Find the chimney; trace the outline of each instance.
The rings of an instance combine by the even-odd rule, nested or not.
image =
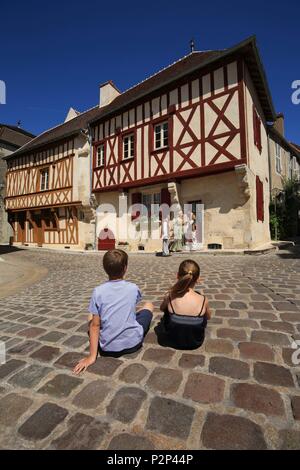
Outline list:
[[[66,122],[78,116],[80,113],[74,109],[75,108],[70,107],[68,112],[67,114],[64,122]]]
[[[274,128],[284,137],[285,134],[284,129],[284,117],[283,113],[278,113],[280,114],[277,114],[275,123],[274,124]]]
[[[121,94],[119,90],[117,89],[112,81],[108,81],[100,85],[100,94],[99,107],[102,107],[107,105],[111,103],[117,96]]]

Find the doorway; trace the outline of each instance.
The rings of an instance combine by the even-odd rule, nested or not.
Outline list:
[[[106,251],[110,250],[115,249],[115,238],[113,232],[107,228],[106,228],[102,230],[101,231],[98,240],[98,250],[101,251]]]
[[[34,216],[34,225],[35,223],[34,230],[34,235],[33,240],[37,245],[41,247],[42,246],[44,242],[44,238],[43,231],[41,214],[37,213],[35,213]]]
[[[17,216],[17,242],[19,242],[23,244],[26,242],[26,220],[25,213],[21,212],[19,212]]]

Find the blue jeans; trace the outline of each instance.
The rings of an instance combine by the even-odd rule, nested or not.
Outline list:
[[[144,337],[148,331],[149,330],[153,315],[151,311],[147,309],[142,309],[136,313],[136,319],[139,324],[143,327],[144,333]]]
[[[144,336],[146,335],[150,327],[153,315],[151,311],[147,309],[142,309],[136,313],[136,319],[139,324],[143,327],[144,332]],[[123,355],[133,353],[137,351],[142,347],[143,341],[131,348],[125,349],[121,351],[116,352],[112,351],[104,351],[99,347],[99,354],[102,356],[119,357]]]

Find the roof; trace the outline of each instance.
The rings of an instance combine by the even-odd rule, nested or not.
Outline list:
[[[193,52],[175,62],[146,79],[130,88],[118,96],[107,106],[102,108],[98,108],[98,112],[93,122],[103,118],[136,101],[150,93],[161,88],[166,85],[188,74],[192,71],[201,68],[203,64],[222,55],[222,51],[205,51],[203,52]]]
[[[30,142],[35,136],[29,132],[16,126],[2,123],[0,123],[0,142],[10,146],[13,148],[17,149],[19,148],[28,142]]]
[[[293,146],[291,147],[293,147],[297,150],[296,151],[300,152],[300,145],[296,144],[292,142],[289,143]]]
[[[294,152],[298,158],[299,160],[299,164],[300,162],[300,145],[296,144],[292,142],[289,142]]]
[[[5,127],[7,128],[15,131],[21,134],[23,134],[31,138],[34,138],[35,136],[35,135],[26,130],[14,125],[7,124],[3,123],[0,123],[0,129],[1,127]]]
[[[269,133],[278,138],[288,151],[292,152],[293,154],[299,158],[300,158],[300,146],[299,146],[288,141],[275,127],[270,125],[268,128]]]
[[[68,121],[58,125],[42,133],[16,151],[12,154],[8,155],[5,159],[9,159],[15,156],[33,151],[47,144],[49,144],[68,137],[73,136],[79,133],[81,129],[85,129],[87,126],[89,121],[95,116],[95,112],[99,109],[97,105],[95,107],[88,110],[71,119]]]
[[[276,119],[276,115],[266,76],[256,43],[256,38],[253,36],[230,48],[216,51],[196,51],[191,53],[145,80],[134,86],[115,98],[112,103],[104,108],[99,108],[95,118],[91,122],[91,124],[113,113],[148,94],[191,73],[207,66],[215,62],[221,61],[233,54],[242,54],[248,67],[262,105],[266,120],[272,122]]]
[[[153,75],[117,96],[111,103],[100,108],[97,106],[66,122],[44,132],[10,156],[10,157],[33,150],[55,141],[75,134],[85,127],[111,115],[135,102],[148,94],[153,92],[210,64],[223,60],[229,56],[235,54],[241,54],[247,64],[262,105],[264,114],[267,121],[274,121],[276,115],[274,109],[270,92],[265,74],[256,44],[256,38],[253,36],[230,48],[224,50],[206,51],[194,51]]]

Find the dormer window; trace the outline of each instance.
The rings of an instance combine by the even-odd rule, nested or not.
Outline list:
[[[105,151],[104,144],[99,144],[96,151],[96,165],[97,167],[104,166],[105,160]]]
[[[49,189],[49,168],[44,168],[40,170],[40,191],[44,191]]]
[[[134,134],[128,134],[123,137],[123,157],[124,159],[133,158],[134,156]]]
[[[154,128],[154,149],[157,150],[168,146],[168,122],[166,121],[155,125]]]

